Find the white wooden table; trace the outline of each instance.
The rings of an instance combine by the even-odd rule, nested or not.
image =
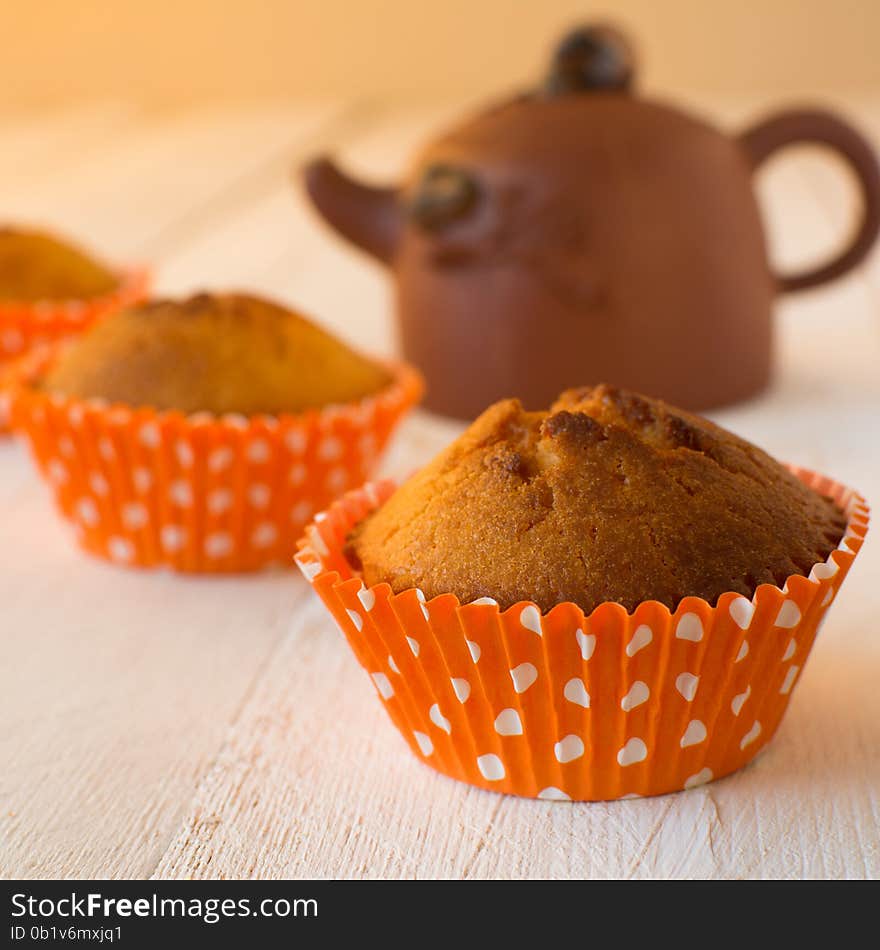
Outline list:
[[[406,750],[338,632],[296,572],[220,580],[131,572],[92,560],[77,551],[20,445],[4,440],[0,453],[0,877],[550,877],[879,877],[880,865],[880,546],[869,536],[808,664],[778,737],[753,767],[713,785],[658,799],[574,805],[516,800],[458,785],[421,765]],[[248,287],[299,304],[358,345],[383,353],[393,349],[389,286],[379,270],[341,245],[316,223],[290,182],[292,165],[320,149],[333,148],[359,172],[392,177],[414,144],[458,109],[389,110],[367,103],[273,103],[157,118],[111,101],[39,116],[0,116],[0,219],[44,223],[78,237],[117,260],[154,262],[160,292],[187,292],[199,287]],[[714,417],[784,459],[824,471],[880,504],[880,253],[861,273],[822,291],[785,301],[779,309],[779,379],[770,394]],[[846,178],[812,155],[794,153],[772,165],[760,182],[778,260],[794,262],[822,253],[847,226]],[[419,413],[405,425],[385,469],[399,474],[431,456],[457,429]],[[706,108],[732,128],[755,111],[748,103],[713,103]],[[880,140],[880,102],[860,102],[848,110]]]

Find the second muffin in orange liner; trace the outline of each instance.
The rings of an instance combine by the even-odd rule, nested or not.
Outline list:
[[[656,795],[700,785],[743,767],[767,745],[779,725],[823,619],[864,540],[869,510],[859,494],[822,476],[792,468],[801,481],[834,500],[847,515],[847,527],[838,548],[806,576],[791,576],[782,588],[762,583],[750,599],[732,591],[721,595],[714,605],[699,597],[684,597],[674,611],[655,601],[642,602],[630,614],[618,603],[603,603],[587,615],[574,603],[561,603],[543,614],[534,603],[520,602],[503,611],[488,597],[463,605],[453,593],[427,600],[418,588],[394,594],[387,583],[367,587],[342,552],[352,529],[393,494],[396,486],[388,480],[349,494],[309,527],[296,558],[300,568],[337,621],[390,716],[415,755],[440,772],[478,787],[515,795],[552,800],[603,800]]]
[[[249,571],[290,562],[296,538],[313,514],[372,473],[397,423],[417,401],[423,388],[418,374],[403,364],[386,365],[388,383],[375,393],[349,403],[293,413],[257,414],[194,412],[145,408],[49,392],[42,385],[62,352],[57,347],[37,353],[17,366],[11,392],[13,423],[29,440],[36,463],[49,483],[61,513],[74,524],[78,541],[88,551],[118,563],[146,567],[164,565],[180,571],[205,573]]]

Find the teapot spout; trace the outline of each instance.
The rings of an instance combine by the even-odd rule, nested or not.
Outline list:
[[[396,189],[372,187],[357,182],[345,174],[327,157],[321,157],[309,163],[304,170],[304,181],[307,194],[318,211],[327,222],[346,239],[386,264],[392,260],[397,247],[401,229],[401,214]]]

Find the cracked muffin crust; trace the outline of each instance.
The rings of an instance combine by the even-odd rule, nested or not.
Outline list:
[[[544,612],[567,600],[589,612],[604,601],[616,601],[630,611],[642,601],[656,600],[673,609],[684,596],[699,596],[712,603],[727,590],[750,596],[762,582],[781,586],[790,574],[806,574],[838,545],[845,525],[844,515],[831,501],[813,492],[763,451],[701,417],[636,394],[604,385],[565,391],[549,411],[529,412],[515,398],[492,405],[454,442],[352,531],[345,552],[368,586],[386,581],[395,592],[418,586],[428,598],[452,591],[463,603],[482,597],[495,598],[503,609],[523,600],[534,601]]]
[[[112,403],[185,412],[235,413],[245,415],[295,413],[332,404],[350,403],[379,391],[392,380],[385,368],[361,355],[302,316],[268,300],[245,294],[201,294],[182,300],[156,300],[125,311],[95,326],[64,352],[43,381],[44,390],[78,398],[100,398]]]

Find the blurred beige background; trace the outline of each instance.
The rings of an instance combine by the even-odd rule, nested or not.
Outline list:
[[[0,45],[0,108],[15,109],[111,96],[161,108],[262,97],[296,98],[356,97],[389,101],[447,99],[528,83],[540,75],[551,41],[572,22],[599,17],[617,20],[636,37],[641,51],[643,88],[694,95],[842,97],[880,91],[880,2],[873,0],[639,0],[598,3],[563,0],[195,0],[0,0],[3,41]]]

